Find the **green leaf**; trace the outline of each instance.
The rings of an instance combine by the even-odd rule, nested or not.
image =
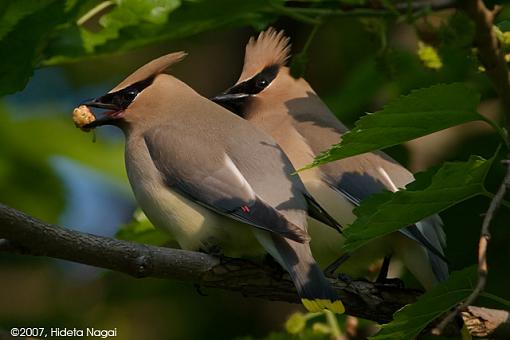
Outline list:
[[[14,1],[9,5],[1,18],[0,35],[0,60],[2,60],[0,67],[0,96],[21,90],[25,85],[32,74],[39,60],[41,51],[57,27],[68,19],[66,12],[65,2],[50,0],[43,1]]]
[[[0,41],[11,30],[19,21],[28,16],[44,8],[50,4],[53,0],[39,0],[41,1],[30,2],[30,3],[22,1],[13,1],[7,2],[0,4],[0,13],[3,13],[0,17]]]
[[[285,324],[285,328],[289,334],[297,334],[301,332],[302,332],[306,325],[306,320],[305,316],[301,313],[297,312],[292,314],[286,322]]]
[[[381,330],[376,336],[369,338],[376,340],[390,339],[395,340],[404,340],[413,339],[432,321],[465,299],[471,292],[476,282],[477,269],[475,265],[459,271],[453,272],[448,280],[438,285],[420,297],[416,303],[405,306],[394,314],[394,320],[387,324],[383,325]]]
[[[57,218],[65,202],[64,192],[60,180],[55,174],[49,162],[50,158],[56,155],[67,157],[114,177],[120,182],[128,185],[124,167],[124,150],[123,143],[99,138],[95,145],[92,141],[92,134],[81,133],[72,122],[70,113],[59,117],[43,116],[12,120],[0,104],[0,189],[0,201],[13,206],[32,215],[49,222],[57,222]]]
[[[165,234],[154,228],[154,227],[145,215],[139,208],[134,213],[132,222],[124,226],[117,232],[116,237],[123,240],[132,241],[145,244],[149,244],[161,246],[167,243],[171,239],[169,235]]]
[[[417,53],[420,60],[421,60],[425,67],[435,70],[442,69],[443,65],[441,58],[438,53],[437,49],[432,46],[425,43],[421,41],[418,41],[418,48]]]
[[[290,72],[292,76],[293,77],[297,79],[304,76],[306,70],[306,66],[308,62],[308,56],[306,52],[301,52],[297,54],[296,54],[292,59],[290,67]]]
[[[438,171],[430,170],[424,173],[417,174],[416,180],[404,190],[393,192],[385,192],[374,195],[365,200],[353,211],[358,217],[351,226],[345,229],[344,233],[346,240],[344,247],[346,251],[351,251],[365,244],[371,240],[408,226],[474,196],[485,193],[484,182],[485,178],[495,157],[487,160],[477,156],[471,156],[467,162],[447,162]]]
[[[181,0],[152,0],[148,1],[140,0],[116,0],[114,9],[102,16],[99,23],[103,28],[98,32],[91,32],[83,27],[81,30],[84,46],[87,51],[92,52],[96,46],[105,44],[108,41],[119,37],[119,30],[132,26],[138,26],[147,23],[157,25],[164,24],[167,20],[168,14],[180,6]]]
[[[476,111],[480,99],[480,95],[462,83],[453,84],[443,84],[413,91],[408,96],[402,96],[387,105],[380,111],[368,114],[358,120],[352,130],[343,135],[341,142],[332,146],[332,148],[318,155],[312,164],[304,168],[316,166],[329,162],[367,152],[385,148],[469,121],[482,120],[487,120]]]
[[[164,15],[152,16],[146,7],[142,12],[146,14],[141,17],[129,10],[125,18],[116,13],[107,14],[105,19],[101,18],[101,23],[107,27],[95,34],[72,26],[52,40],[45,52],[43,65],[54,65],[73,61],[92,56],[123,52],[149,44],[164,41],[183,38],[207,31],[216,29],[250,25],[258,29],[265,28],[268,24],[276,19],[277,15],[273,9],[275,4],[283,4],[283,0],[271,0],[241,1],[235,0],[195,1],[188,0],[180,2],[179,8],[165,8]],[[128,20],[128,25],[121,24],[122,20]],[[114,11],[120,11],[119,6]],[[177,1],[170,2],[175,5]]]

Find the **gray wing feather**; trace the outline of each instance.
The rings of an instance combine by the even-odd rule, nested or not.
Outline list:
[[[178,153],[168,135],[167,130],[162,127],[158,127],[144,133],[144,138],[151,157],[156,167],[160,172],[166,185],[195,202],[221,214],[251,225],[280,235],[298,242],[305,242],[309,240],[308,234],[298,226],[290,222],[279,212],[259,197],[252,189],[250,185],[225,154],[214,158],[215,148],[210,148],[205,151],[213,156],[209,158],[198,157],[200,150],[193,150],[193,144],[187,144],[188,152],[186,157],[179,157],[184,151]]]
[[[442,226],[443,224],[441,218],[437,215],[433,215],[410,226],[399,230],[399,232],[421,244],[426,248],[432,269],[437,279],[441,281],[448,279],[448,264],[443,249],[446,248],[446,237]],[[329,185],[343,195],[355,205],[359,205],[362,200],[377,192],[381,192],[388,189],[382,183],[370,176],[353,173],[348,173],[343,175],[341,179],[334,184]]]

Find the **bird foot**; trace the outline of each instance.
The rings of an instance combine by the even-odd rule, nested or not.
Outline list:
[[[214,256],[220,258],[220,259],[225,257],[224,254],[223,250],[220,246],[216,245],[211,245],[200,249],[200,251],[209,255]]]

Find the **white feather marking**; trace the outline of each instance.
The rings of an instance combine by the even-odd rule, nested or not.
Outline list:
[[[377,170],[386,181],[391,191],[395,192],[399,190],[392,180],[391,179],[387,172],[381,167],[378,167]]]
[[[224,158],[226,169],[220,171],[227,171],[230,179],[234,181],[234,185],[238,187],[243,188],[242,192],[249,192],[251,197],[249,198],[254,199],[255,197],[255,193],[250,185],[229,156],[225,153],[225,160]],[[232,185],[231,181],[229,184]]]

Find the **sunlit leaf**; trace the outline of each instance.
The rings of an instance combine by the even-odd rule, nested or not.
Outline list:
[[[418,56],[424,65],[426,67],[435,70],[437,70],[443,67],[443,64],[441,58],[438,53],[436,49],[432,46],[425,43],[419,40],[418,44],[418,48],[417,52]]]
[[[417,175],[415,180],[407,189],[396,192],[385,192],[374,195],[365,200],[353,211],[358,217],[352,225],[345,229],[344,234],[346,238],[345,250],[353,250],[363,245],[373,239],[387,234],[410,225],[472,197],[485,192],[483,183],[494,158],[487,160],[477,156],[473,156],[466,162],[446,162],[436,173],[434,169]]]
[[[412,91],[409,95],[401,97],[388,104],[380,111],[368,114],[359,119],[352,130],[343,135],[341,142],[335,145],[330,149],[318,155],[311,166],[315,166],[336,160],[367,152],[385,148],[469,121],[484,120],[486,119],[476,111],[481,96],[465,85],[460,83],[437,85],[427,88]]]
[[[125,240],[132,241],[140,243],[156,245],[164,245],[171,239],[169,235],[161,232],[154,227],[142,211],[139,208],[134,214],[132,222],[122,227],[117,233],[116,237],[120,239]]]
[[[81,31],[85,49],[89,52],[93,51],[96,46],[105,44],[109,40],[119,38],[119,30],[132,26],[139,26],[145,23],[160,25],[166,22],[169,13],[181,5],[181,0],[154,0],[150,1],[136,0],[116,0],[114,9],[110,11],[101,17],[100,22],[102,29],[97,32],[91,32],[83,27]]]
[[[155,17],[151,15],[146,6],[141,14],[146,13],[143,17],[136,16],[131,10],[125,17],[114,12],[106,16],[103,22],[106,28],[96,33],[79,30],[76,26],[72,26],[51,41],[45,52],[44,65],[54,65],[96,55],[101,55],[131,50],[138,47],[157,42],[189,37],[203,32],[221,28],[228,28],[238,26],[251,26],[262,29],[277,18],[272,5],[276,3],[282,4],[284,0],[267,0],[249,1],[227,0],[203,1],[180,1],[173,0],[170,7],[166,7]],[[114,11],[121,11],[118,6]],[[127,20],[127,24],[122,23],[123,20]],[[176,7],[179,1],[181,5]],[[139,6],[135,4],[131,6]]]
[[[414,339],[428,324],[466,298],[471,292],[473,287],[476,283],[476,277],[477,269],[474,265],[459,271],[453,272],[448,280],[438,285],[420,297],[416,303],[405,306],[394,314],[394,320],[387,324],[383,325],[381,330],[376,336],[369,338],[376,340],[390,339],[395,340],[403,340]]]
[[[289,317],[285,324],[286,331],[292,334],[297,334],[299,333],[305,328],[306,324],[306,320],[305,316],[301,313],[300,312],[296,312]]]

